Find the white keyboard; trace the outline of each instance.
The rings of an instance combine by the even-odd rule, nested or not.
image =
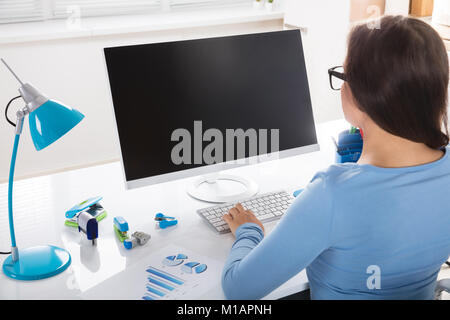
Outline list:
[[[246,210],[251,210],[262,223],[280,219],[295,198],[293,196],[284,191],[279,191],[259,195],[240,201],[239,201]],[[224,214],[228,213],[230,209],[234,207],[236,203],[230,204],[223,204],[198,210],[197,212],[201,217],[205,219],[210,226],[220,234],[231,232],[227,224],[222,218]]]

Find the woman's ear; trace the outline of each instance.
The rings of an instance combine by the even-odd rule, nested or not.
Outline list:
[[[357,106],[357,103],[354,98],[350,86],[345,82],[341,89],[341,98],[343,111],[345,119],[352,125],[356,127],[361,128],[363,125],[365,117],[365,113]]]

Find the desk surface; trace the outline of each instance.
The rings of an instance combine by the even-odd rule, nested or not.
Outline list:
[[[22,282],[10,279],[0,272],[0,299],[79,299],[83,292],[137,263],[146,256],[169,243],[186,248],[224,263],[234,240],[232,234],[218,235],[195,213],[197,209],[210,205],[189,197],[186,192],[186,186],[195,178],[190,178],[126,191],[120,162],[108,164],[70,171],[15,182],[14,195],[14,216],[18,249],[41,244],[53,244],[65,248],[71,253],[72,263],[68,270],[53,278],[30,282]],[[289,192],[305,186],[317,171],[325,168],[334,162],[334,146],[330,137],[349,127],[344,120],[338,120],[319,125],[317,131],[321,151],[285,159],[230,170],[226,173],[240,175],[254,180],[259,184],[261,193],[283,189]],[[99,223],[99,239],[95,248],[74,229],[64,226],[64,214],[67,209],[83,200],[96,195],[104,196],[102,204],[108,212],[108,217]],[[113,216],[125,216],[132,231],[137,229],[150,233],[152,237],[147,245],[128,251],[117,241],[113,231]],[[7,211],[7,184],[0,184],[0,250],[4,251],[9,250],[10,244]],[[306,289],[309,284],[304,270],[267,296],[266,299],[277,299]],[[156,228],[153,218],[158,211],[179,218],[179,225],[171,229],[161,230]],[[225,299],[219,281],[217,286],[205,295],[204,299]],[[277,222],[265,224],[267,232],[271,231]],[[1,265],[6,256],[0,256]]]

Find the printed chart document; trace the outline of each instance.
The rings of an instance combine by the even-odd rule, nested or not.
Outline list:
[[[151,255],[143,259],[138,263],[83,293],[81,296],[84,299],[107,299],[146,300],[172,300],[183,299],[187,300],[196,299],[205,294],[216,286],[220,286],[222,268],[222,264],[210,258],[199,255],[191,251],[172,245],[168,245]]]

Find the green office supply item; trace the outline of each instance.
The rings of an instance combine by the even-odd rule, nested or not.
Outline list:
[[[116,225],[113,226],[117,237],[118,237],[119,241],[123,242],[128,239],[129,239],[129,237],[127,233],[128,232],[123,232],[119,230],[116,226]]]

